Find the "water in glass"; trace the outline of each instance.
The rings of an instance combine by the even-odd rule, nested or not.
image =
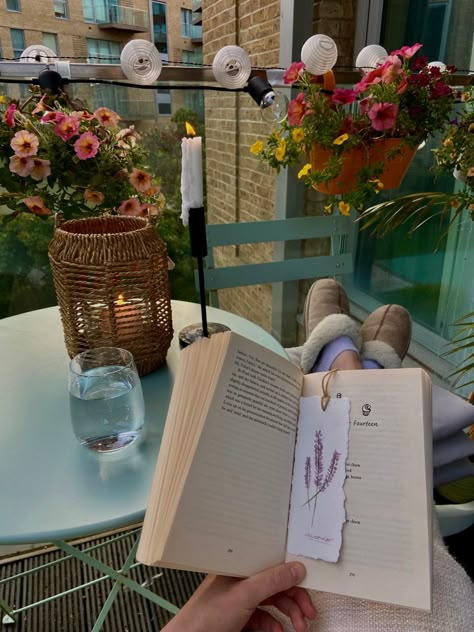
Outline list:
[[[139,435],[144,422],[144,403],[140,381],[133,360],[127,365],[112,364],[90,367],[90,355],[87,362],[83,362],[80,370],[71,361],[70,384],[69,390],[71,418],[74,431],[81,444],[92,450],[99,452],[116,451],[133,443]],[[106,357],[103,353],[97,362],[114,361],[109,352]]]

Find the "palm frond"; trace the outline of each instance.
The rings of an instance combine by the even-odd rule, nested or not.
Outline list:
[[[439,217],[440,224],[448,212],[454,211],[453,216],[450,221],[450,226],[460,213],[466,208],[466,204],[459,201],[455,193],[427,192],[410,194],[391,200],[379,203],[363,211],[357,221],[361,223],[361,230],[373,228],[373,233],[380,237],[384,237],[390,232],[403,225],[409,224],[409,235],[427,222]],[[446,230],[442,236],[444,237]]]

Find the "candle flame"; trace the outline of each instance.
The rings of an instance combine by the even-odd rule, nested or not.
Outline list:
[[[119,294],[118,298],[116,302],[116,305],[123,305],[125,304],[125,300],[123,294]]]
[[[186,121],[185,123],[186,129],[186,134],[189,136],[195,136],[196,134],[196,132],[194,128],[191,124]]]

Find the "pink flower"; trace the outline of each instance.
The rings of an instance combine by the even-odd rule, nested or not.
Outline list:
[[[142,206],[138,198],[134,197],[129,199],[122,202],[118,209],[118,214],[122,215],[131,216],[140,216],[142,213]]]
[[[66,116],[64,113],[57,111],[49,111],[44,114],[41,119],[42,124],[43,123],[54,123],[56,124],[62,120]]]
[[[396,117],[398,112],[398,105],[391,103],[377,103],[372,106],[368,112],[368,115],[371,120],[372,127],[378,131],[382,131],[390,129],[394,126]]]
[[[431,89],[430,99],[434,99],[446,97],[452,97],[453,93],[452,89],[441,79],[434,84]]]
[[[389,56],[387,58],[382,66],[382,72],[381,79],[383,83],[392,83],[402,72],[402,63],[399,57],[395,56]]]
[[[84,199],[89,202],[96,205],[101,204],[104,200],[104,196],[101,192],[90,189],[86,189],[84,192]]]
[[[333,103],[338,104],[349,104],[354,102],[356,98],[356,93],[353,91],[355,90],[339,88],[334,90],[331,99]]]
[[[34,157],[33,159],[32,157],[33,167],[30,174],[31,178],[38,181],[46,179],[47,177],[51,175],[50,162],[49,160],[44,160]]]
[[[46,207],[41,197],[37,196],[32,196],[21,200],[34,214],[41,215],[51,215],[52,211]]]
[[[116,126],[121,117],[118,114],[106,107],[101,107],[94,111],[94,117],[98,120],[101,125],[106,126]]]
[[[365,97],[359,101],[359,110],[360,114],[365,115],[368,111],[373,100],[369,97]]]
[[[135,189],[138,192],[144,193],[148,192],[152,184],[152,178],[149,174],[142,170],[134,167],[128,178],[130,183]]]
[[[12,103],[11,103],[6,111],[4,115],[4,120],[8,127],[13,128],[15,124],[15,120],[14,119],[16,109],[16,104]]]
[[[88,131],[83,133],[76,141],[74,144],[74,149],[76,153],[80,160],[84,160],[92,158],[97,154],[99,147],[99,140],[92,132]]]
[[[76,117],[82,121],[89,121],[93,119],[94,119],[94,115],[89,112],[85,110],[81,110],[79,111],[75,111],[71,113],[71,117],[72,116]]]
[[[366,90],[370,85],[382,82],[381,81],[382,73],[382,66],[378,66],[378,67],[372,70],[358,83],[354,87],[354,91],[358,94]]]
[[[64,141],[68,141],[74,136],[78,134],[79,130],[79,121],[77,117],[71,116],[65,116],[56,122],[53,132],[58,136]]]
[[[26,177],[30,175],[34,165],[32,157],[20,157],[16,155],[10,156],[9,169],[10,171],[22,177]]]
[[[285,72],[283,75],[283,80],[285,84],[292,84],[299,79],[300,74],[304,69],[305,65],[304,62],[293,62]]]
[[[46,96],[48,95],[44,94],[39,101],[32,111],[32,115],[35,115],[46,111],[52,109],[48,107],[50,106],[45,105],[44,100]]]
[[[404,76],[401,81],[396,90],[396,93],[399,95],[403,94],[406,90],[408,87],[408,81],[406,76]]]
[[[38,151],[39,141],[37,136],[25,130],[17,131],[11,141],[10,145],[18,157],[26,157],[36,155],[37,151]]]
[[[153,216],[156,216],[160,214],[160,210],[154,205],[153,205],[145,203],[141,205],[142,211],[142,213]]]
[[[390,53],[391,56],[395,55],[399,55],[406,60],[410,59],[418,50],[422,48],[422,44],[417,43],[411,46],[404,46],[400,49],[395,50]]]
[[[303,118],[306,112],[305,93],[299,93],[296,98],[290,101],[288,109],[288,122],[292,125],[300,125]]]

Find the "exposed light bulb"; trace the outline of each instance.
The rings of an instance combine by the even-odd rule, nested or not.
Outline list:
[[[263,120],[269,123],[280,123],[287,117],[289,101],[287,97],[283,93],[276,91],[271,91],[264,94],[260,103],[260,110]]]

